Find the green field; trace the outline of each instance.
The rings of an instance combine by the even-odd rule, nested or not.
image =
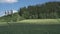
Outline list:
[[[35,24],[60,24],[60,19],[29,19],[20,21],[18,22],[23,23]]]
[[[17,22],[7,22],[9,23],[5,22],[0,22],[1,26],[0,24],[0,34],[60,34],[60,22],[56,19],[28,19],[30,20],[26,19],[28,20],[24,20]]]

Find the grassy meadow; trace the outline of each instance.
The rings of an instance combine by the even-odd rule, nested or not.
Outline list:
[[[18,22],[23,23],[35,24],[60,24],[60,19],[29,19],[20,21]]]
[[[56,19],[26,19],[28,20],[24,20],[17,22],[0,22],[0,34],[60,34],[60,22]]]

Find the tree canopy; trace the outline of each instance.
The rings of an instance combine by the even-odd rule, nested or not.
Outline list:
[[[26,8],[27,7],[20,8],[19,13],[19,15],[27,19],[48,19],[52,18],[50,19],[60,18],[60,2],[48,2],[44,4],[41,4],[33,6],[29,6]]]

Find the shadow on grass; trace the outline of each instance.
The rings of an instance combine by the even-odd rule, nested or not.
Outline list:
[[[11,24],[4,26],[0,26],[0,34],[60,34],[60,24],[56,24],[46,25],[34,24],[24,24],[20,23],[22,24],[16,23],[18,24],[13,23],[15,24]]]

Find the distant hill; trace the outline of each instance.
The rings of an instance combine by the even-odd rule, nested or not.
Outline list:
[[[15,22],[19,21],[23,19],[24,18],[20,17],[18,13],[14,13],[12,16],[11,14],[6,16],[7,15],[0,17],[0,22]]]

